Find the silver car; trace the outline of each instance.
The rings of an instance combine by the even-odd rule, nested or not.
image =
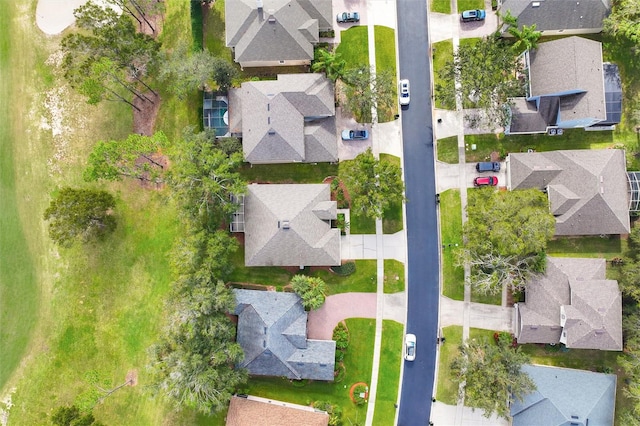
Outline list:
[[[407,79],[402,79],[399,83],[399,99],[400,105],[404,106],[409,105],[410,101],[410,87],[409,80]]]
[[[413,334],[405,334],[405,347],[404,356],[405,360],[410,361],[414,361],[416,354],[416,336]]]

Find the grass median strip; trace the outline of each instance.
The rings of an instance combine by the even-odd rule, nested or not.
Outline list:
[[[396,409],[395,405],[398,398],[400,367],[402,361],[403,343],[403,325],[397,322],[388,320],[383,320],[383,327],[378,380],[373,425],[392,425],[395,417]]]
[[[462,247],[462,215],[460,194],[460,190],[448,190],[440,194],[441,239],[443,244],[442,253],[443,295],[454,300],[464,300],[464,271],[462,267],[456,266],[456,249]]]

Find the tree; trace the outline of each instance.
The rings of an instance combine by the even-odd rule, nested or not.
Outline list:
[[[318,309],[324,304],[326,296],[326,285],[322,279],[315,277],[311,277],[304,275],[295,275],[291,280],[290,284],[291,284],[293,290],[301,297],[304,308],[308,311]]]
[[[636,303],[640,303],[640,227],[634,226],[631,230],[628,240],[628,248],[624,255],[618,281],[619,286],[624,298],[631,299]]]
[[[102,426],[102,423],[96,422],[92,413],[82,413],[77,406],[73,405],[69,406],[60,406],[52,413],[51,420],[54,425],[59,426]]]
[[[537,47],[540,38],[542,34],[541,32],[536,30],[536,24],[529,26],[523,25],[521,29],[516,26],[509,26],[508,31],[516,40],[512,47],[515,52],[519,54],[523,52]]]
[[[391,204],[404,202],[404,187],[401,170],[399,166],[390,162],[375,159],[370,148],[365,152],[360,154],[352,161],[339,162],[339,176],[348,188],[351,199],[351,210],[356,214],[362,214],[371,218],[382,218],[384,212]]]
[[[618,364],[624,371],[626,375],[624,393],[631,402],[630,406],[623,417],[630,419],[640,419],[640,311],[635,307],[631,312],[626,314],[623,318],[623,330],[625,341],[624,353],[617,358]],[[634,422],[627,421],[622,424],[635,425],[640,424],[637,420]]]
[[[395,79],[392,73],[387,70],[381,70],[375,74],[371,72],[370,68],[366,66],[361,67],[347,71],[343,79],[347,85],[346,88],[347,106],[357,118],[358,122],[373,122],[375,117],[372,117],[372,109],[375,105],[378,108],[390,108],[396,101]]]
[[[156,28],[149,20],[155,15],[160,15],[164,13],[165,5],[163,1],[155,0],[109,0],[109,2],[121,8],[126,13],[135,19],[138,23],[141,32],[145,23],[148,26],[155,35],[156,33]]]
[[[147,35],[137,32],[131,18],[124,14],[120,15],[109,7],[101,7],[90,1],[73,12],[80,32],[70,34],[64,37],[61,44],[64,55],[62,65],[65,77],[71,85],[89,98],[90,102],[95,103],[105,99],[117,99],[131,104],[127,97],[129,92],[141,97],[144,90],[152,90],[144,81],[144,76],[149,75],[155,67],[160,44]]]
[[[169,141],[163,132],[157,132],[152,136],[147,136],[136,134],[130,134],[125,140],[115,141],[99,141],[94,147],[89,157],[88,165],[83,174],[85,181],[94,181],[100,179],[113,181],[120,180],[125,177],[156,183],[162,183],[164,178],[165,166],[158,158],[158,154],[162,148],[169,146]]]
[[[95,190],[75,189],[66,187],[61,189],[44,213],[44,220],[49,221],[49,236],[57,244],[64,247],[68,247],[78,240],[85,242],[102,239],[116,229],[116,220],[113,214],[115,203],[114,197],[106,191]]]
[[[517,400],[521,400],[527,394],[535,390],[535,384],[528,375],[521,370],[522,365],[529,362],[528,356],[517,348],[513,348],[501,341],[496,344],[491,343],[486,338],[482,340],[469,340],[459,347],[460,353],[452,360],[451,367],[455,384],[463,383],[463,391],[459,396],[460,401],[464,398],[465,405],[484,410],[484,416],[488,418],[494,413],[504,418],[509,418],[509,405]]]
[[[237,75],[237,69],[230,63],[224,59],[213,56],[207,49],[193,52],[184,42],[167,55],[160,67],[160,80],[166,83],[168,90],[182,100],[191,93],[197,90],[204,90],[217,83],[219,90],[224,91],[231,87],[232,81]]]
[[[523,287],[532,273],[545,272],[545,253],[547,242],[554,234],[555,220],[548,207],[548,200],[545,194],[535,189],[501,192],[488,187],[469,192],[467,210],[468,220],[464,226],[465,247],[459,252],[459,264],[468,262],[471,266],[470,284],[482,293],[489,294],[498,294],[504,285],[510,285],[515,289]]]
[[[636,55],[640,55],[640,23],[640,8],[637,0],[617,0],[613,5],[611,12],[608,17],[603,20],[603,31],[607,34],[621,41],[635,45],[635,48],[631,50]]]
[[[344,59],[340,59],[341,54],[332,52],[325,49],[320,48],[315,50],[315,58],[312,67],[312,72],[324,72],[327,78],[334,82],[339,79],[343,79],[345,72],[346,62]]]
[[[453,61],[446,64],[439,72],[440,81],[436,85],[435,95],[437,100],[441,102],[449,109],[455,109],[455,99],[459,95],[465,104],[465,108],[477,108],[482,110],[484,118],[472,121],[472,125],[477,126],[482,124],[493,128],[506,125],[509,119],[509,110],[510,98],[524,95],[527,82],[518,78],[522,75],[523,66],[521,61],[516,60],[517,56],[507,41],[494,34],[484,38],[476,43],[460,45],[454,56]],[[459,89],[455,88],[459,81]]]
[[[234,153],[228,155],[217,147],[200,138],[187,138],[180,139],[171,147],[170,154],[172,161],[172,167],[168,175],[168,182],[183,207],[189,218],[198,220],[201,224],[212,229],[217,229],[222,221],[227,219],[238,207],[232,200],[232,196],[246,193],[246,183],[241,177],[238,170],[242,163],[243,157],[241,153]]]

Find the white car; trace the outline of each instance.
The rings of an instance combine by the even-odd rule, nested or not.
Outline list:
[[[413,334],[406,334],[405,339],[405,347],[404,356],[405,360],[410,361],[414,361],[416,354],[416,336]]]
[[[410,87],[409,80],[407,79],[401,79],[399,85],[399,99],[400,105],[404,106],[409,105],[410,101]]]

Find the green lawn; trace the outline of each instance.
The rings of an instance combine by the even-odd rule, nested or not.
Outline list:
[[[457,8],[459,12],[461,12],[465,10],[474,9],[484,9],[484,4],[483,0],[458,0],[457,3]]]
[[[451,4],[450,0],[433,0],[430,4],[430,10],[433,12],[448,14],[452,13],[451,12]]]
[[[448,190],[440,194],[440,207],[441,237],[443,246],[442,255],[443,295],[455,300],[464,300],[464,271],[462,267],[455,266],[455,243],[462,247],[462,215],[460,194],[459,190]]]
[[[453,136],[448,138],[438,139],[437,142],[437,148],[438,160],[444,162],[452,164],[457,164],[459,161],[458,136]]]
[[[501,305],[502,301],[502,294],[500,293],[493,295],[486,295],[480,294],[474,291],[473,286],[471,289],[471,302],[488,304],[497,305]]]
[[[532,135],[512,135],[508,136],[489,134],[465,136],[466,154],[466,162],[486,161],[490,156],[491,152],[497,151],[503,159],[510,152],[527,152],[528,148],[539,152],[546,151],[573,149],[601,149],[613,147],[614,143],[613,132],[588,132],[583,129],[567,129],[562,136]],[[473,144],[477,145],[475,151],[471,149]]]
[[[557,238],[548,242],[547,247],[547,253],[549,256],[564,257],[595,257],[604,258],[610,260],[615,257],[621,257],[627,246],[627,241],[622,239],[618,236],[609,236],[602,238],[598,236],[588,236],[584,237],[564,238]]]
[[[377,25],[374,28],[376,67],[377,72],[384,70],[391,72],[394,77],[392,81],[398,81],[396,69],[395,31],[391,28]],[[386,122],[394,120],[397,113],[397,101],[390,110],[385,108],[378,111],[378,122]],[[394,92],[396,87],[394,84]]]
[[[396,410],[395,405],[398,399],[398,394],[400,370],[400,366],[402,361],[403,341],[403,333],[404,329],[403,325],[397,322],[384,319],[380,358],[380,366],[378,379],[376,401],[373,425],[392,425]]]
[[[405,273],[404,264],[396,260],[390,259],[384,259],[384,293],[388,294],[405,291]]]
[[[225,0],[217,0],[211,4],[204,14],[204,46],[215,56],[224,58],[231,62],[232,60],[232,54],[231,50],[225,46]]]
[[[447,63],[453,62],[453,43],[451,39],[438,42],[432,44],[433,65],[434,81],[434,87],[438,86],[438,83],[442,84],[442,80],[439,75],[439,71],[443,69]],[[445,105],[438,99],[435,104],[435,108],[445,109]],[[446,103],[453,106],[455,105],[455,99],[451,99]]]
[[[347,69],[353,69],[362,65],[369,66],[368,47],[368,31],[366,26],[354,26],[346,30],[341,32],[341,41],[339,45],[336,49],[336,53],[341,54],[341,59],[345,60]]]
[[[375,328],[375,319],[369,319],[353,318],[346,321],[350,336],[350,341],[344,361],[346,373],[344,380],[339,383],[329,383],[317,381],[304,381],[302,386],[287,379],[279,378],[253,378],[248,382],[247,391],[252,395],[304,405],[308,405],[315,401],[329,401],[342,407],[343,411],[343,424],[353,424],[364,421],[366,417],[367,404],[359,407],[352,403],[349,396],[350,386],[358,382],[364,382],[368,384],[371,377]]]
[[[376,234],[375,220],[364,215],[353,214],[353,210],[350,215],[350,234]]]
[[[447,340],[440,347],[436,395],[437,400],[446,404],[453,405],[457,404],[458,387],[451,379],[451,375],[450,366],[451,362],[459,352],[459,346],[462,342],[462,326],[449,326],[442,329],[443,336]]]
[[[0,313],[0,352],[2,360],[0,364],[0,389],[2,389],[17,366],[25,352],[35,325],[40,302],[37,266],[28,245],[25,225],[30,226],[36,225],[40,218],[32,218],[25,224],[21,218],[20,209],[34,207],[25,205],[24,188],[20,181],[29,177],[22,171],[18,175],[15,170],[24,165],[14,159],[14,151],[23,141],[18,129],[25,124],[28,106],[20,92],[24,84],[34,84],[23,79],[32,63],[33,55],[27,55],[29,61],[20,59],[26,52],[20,50],[22,46],[12,39],[16,4],[9,2],[0,9],[0,83],[0,112],[0,200],[0,221],[2,228],[0,235]],[[44,182],[40,181],[36,190],[40,190]]]
[[[495,332],[496,331],[476,328],[470,328],[469,331],[469,338],[472,339],[480,340],[485,339],[489,342],[495,344],[495,340],[493,336]]]
[[[240,171],[242,175],[248,182],[263,183],[322,183],[323,179],[329,176],[336,176],[338,172],[338,164],[324,163],[309,164],[303,163],[275,164],[253,165],[245,163]]]
[[[244,267],[244,251],[241,246],[233,258],[235,268],[228,281],[236,283],[253,284],[272,286],[279,290],[288,285],[293,275],[297,273],[320,277],[328,286],[327,295],[349,292],[375,292],[377,288],[377,273],[376,260],[356,260],[356,272],[347,276],[341,276],[332,272],[327,268],[306,268],[302,271],[276,267]]]
[[[388,234],[392,234],[401,231],[403,228],[403,216],[402,203],[393,203],[390,207],[383,212],[383,233]],[[380,154],[380,162],[387,162],[395,164],[399,167],[401,167],[400,158],[389,154]]]

